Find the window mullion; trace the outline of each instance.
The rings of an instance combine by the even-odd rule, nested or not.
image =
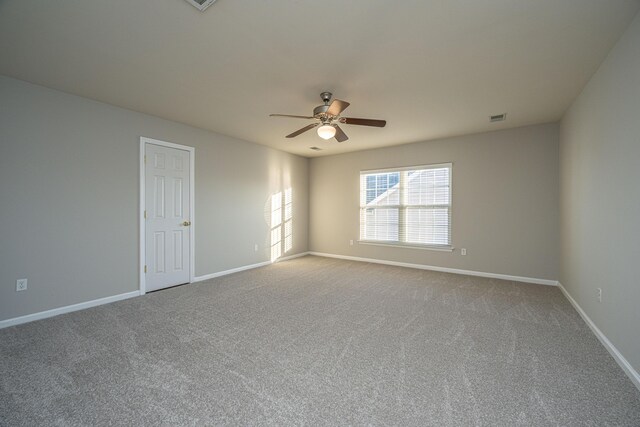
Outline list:
[[[408,202],[406,191],[407,187],[406,184],[406,180],[407,172],[403,171],[400,172],[399,185],[400,192],[399,197],[398,217],[399,225],[399,231],[398,236],[399,242],[406,242],[406,226],[407,228],[406,219],[406,211],[405,207]]]

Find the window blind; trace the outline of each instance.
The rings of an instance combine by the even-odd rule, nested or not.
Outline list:
[[[451,164],[433,165],[360,172],[360,241],[377,242],[413,246],[436,247],[447,247],[451,245]]]

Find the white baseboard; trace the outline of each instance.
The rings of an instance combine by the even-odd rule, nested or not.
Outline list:
[[[243,271],[270,265],[271,263],[269,260],[264,262],[257,263],[255,264],[247,265],[235,268],[214,273],[212,273],[201,276],[194,277],[193,282],[191,283],[199,282],[231,274]]]
[[[296,254],[290,256],[284,257],[279,258],[272,263],[274,263],[283,262],[281,261],[286,261],[297,258],[305,256],[310,255],[310,252],[304,252]]]
[[[142,295],[140,291],[134,291],[127,293],[121,294],[102,298],[44,311],[0,321],[0,329],[18,325],[63,314],[93,307],[118,301]],[[260,267],[304,256],[310,254],[307,252],[297,254],[286,257],[282,257],[274,261],[268,261],[224,271],[194,278],[193,282],[197,282],[246,270]]]
[[[267,261],[235,268],[205,275],[196,277],[195,276],[193,282],[198,282],[207,280],[243,271],[261,267],[269,265],[275,263],[293,259],[304,256],[309,255],[309,252],[302,252],[304,253],[295,254],[290,256],[284,257],[279,258],[273,261]]]
[[[602,344],[608,351],[638,389],[640,390],[640,375],[631,365],[595,324],[568,292],[560,282],[558,282],[558,286],[564,295],[570,302]]]
[[[67,313],[81,310],[118,301],[138,296],[141,294],[138,290],[131,292],[120,294],[75,304],[27,315],[0,321],[0,329],[18,325]]]
[[[558,282],[554,280],[542,279],[501,274],[481,272],[475,271],[433,266],[392,261],[341,255],[315,252],[309,252],[310,255],[356,261],[373,263],[412,268],[442,272],[457,274],[499,279],[552,286],[556,286]]]

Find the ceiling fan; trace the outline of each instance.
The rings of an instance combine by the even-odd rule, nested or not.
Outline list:
[[[327,140],[333,137],[339,142],[343,142],[349,139],[337,123],[345,124],[379,127],[383,127],[387,124],[385,120],[342,117],[340,114],[350,105],[349,103],[338,99],[331,101],[332,93],[323,91],[320,95],[324,104],[314,108],[312,116],[287,115],[283,114],[270,114],[271,117],[285,117],[307,119],[315,119],[320,122],[310,124],[286,136],[286,138],[293,138],[311,129],[318,127],[317,132],[320,137]]]

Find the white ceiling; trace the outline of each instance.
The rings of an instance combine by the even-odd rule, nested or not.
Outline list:
[[[0,73],[23,80],[310,157],[559,120],[640,8],[640,0],[278,0],[219,0],[203,13],[182,0],[0,0]],[[321,104],[319,93],[325,89],[351,104],[344,116],[386,119],[389,123],[384,129],[342,125],[350,140],[342,144],[321,140],[312,130],[290,141],[283,136],[306,125],[309,121],[267,117],[271,113],[310,115],[314,106]],[[507,112],[507,122],[489,124],[488,115]],[[321,152],[310,151],[311,145],[323,148]]]

